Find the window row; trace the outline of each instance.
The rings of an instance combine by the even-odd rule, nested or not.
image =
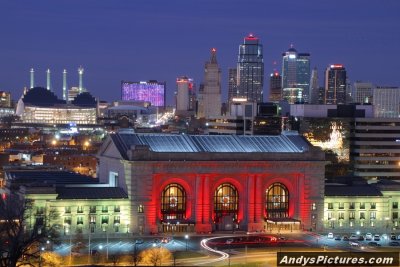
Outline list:
[[[101,209],[98,209],[98,206],[89,206],[89,213],[95,213],[99,210],[101,210],[102,213],[106,213],[110,211],[108,210],[113,210],[115,212],[120,212],[120,206],[112,206],[111,205],[111,209],[109,209],[110,207],[108,206],[101,206]],[[84,213],[84,206],[78,206],[76,210],[77,213]],[[71,207],[65,207],[64,210],[65,213],[67,214],[71,213]]]
[[[105,216],[101,216],[101,217],[99,222],[102,224],[109,224],[111,216]],[[89,224],[95,224],[99,221],[97,221],[97,216],[93,215],[90,215],[89,218]],[[77,216],[76,219],[76,224],[79,225],[83,225],[84,223],[84,216]],[[65,218],[64,216],[64,224],[71,225],[72,223],[72,219],[70,216],[66,216]],[[113,216],[113,224],[119,224],[121,223],[121,219],[120,216]]]
[[[346,206],[344,202],[340,202],[339,204],[338,202],[338,209],[345,209],[345,207],[348,207],[348,209],[356,209],[356,203],[354,202],[345,203],[347,204]],[[370,204],[369,202],[369,208],[372,209],[376,209],[376,204],[375,202],[371,202]],[[359,209],[366,209],[366,203],[358,203],[359,205]],[[334,209],[335,203],[327,203],[328,205],[328,209]],[[397,201],[396,203],[396,209],[397,207]],[[393,204],[395,203],[394,201]]]

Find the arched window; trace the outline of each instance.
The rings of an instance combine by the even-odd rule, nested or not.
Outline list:
[[[285,218],[289,217],[289,194],[288,190],[286,186],[280,183],[273,183],[266,191],[266,208],[267,218]]]
[[[238,194],[237,190],[233,185],[228,183],[224,183],[224,184],[219,185],[214,194],[214,211],[217,213],[227,214],[232,213],[236,213],[238,210]]]
[[[161,210],[162,215],[163,213],[163,219],[185,219],[184,217],[186,210],[186,193],[183,187],[178,184],[174,183],[166,186],[162,193],[161,206],[162,204]]]

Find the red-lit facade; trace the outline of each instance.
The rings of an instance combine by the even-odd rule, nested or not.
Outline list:
[[[323,203],[324,155],[318,149],[299,153],[235,153],[204,152],[188,153],[165,153],[151,151],[148,146],[136,146],[127,152],[127,160],[117,159],[117,150],[112,139],[109,139],[99,153],[100,163],[100,179],[105,182],[109,179],[108,173],[118,173],[119,185],[127,191],[132,203],[132,214],[130,230],[134,233],[187,232],[236,231],[267,231],[280,228],[289,230],[304,229],[318,230],[323,226],[317,223],[322,218],[322,210],[317,209]]]

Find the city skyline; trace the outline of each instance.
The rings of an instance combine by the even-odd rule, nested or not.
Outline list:
[[[377,1],[356,1],[344,2],[346,9],[339,5],[334,7],[315,1],[300,2],[292,1],[275,2],[269,1],[251,1],[252,12],[242,12],[241,1],[205,1],[188,4],[182,1],[167,3],[160,1],[111,2],[101,1],[87,1],[76,4],[69,1],[31,3],[27,1],[0,3],[0,15],[3,25],[11,25],[0,30],[1,35],[5,37],[0,45],[2,52],[0,71],[4,76],[0,80],[0,90],[11,91],[14,101],[23,93],[23,86],[29,87],[29,70],[34,67],[36,85],[46,87],[46,70],[51,69],[51,86],[57,95],[62,98],[63,69],[68,70],[68,86],[78,86],[78,66],[85,67],[84,85],[93,95],[103,100],[112,101],[120,98],[119,89],[122,80],[145,81],[152,80],[167,81],[167,105],[173,104],[177,77],[184,76],[192,77],[197,86],[203,81],[204,64],[209,58],[209,52],[212,47],[217,48],[222,81],[222,102],[227,101],[228,68],[236,68],[238,48],[245,36],[252,33],[259,38],[263,48],[265,69],[264,74],[264,102],[268,97],[268,77],[275,67],[281,73],[280,56],[292,43],[297,50],[311,53],[311,68],[317,67],[321,77],[318,84],[323,85],[322,72],[331,64],[344,64],[351,83],[360,80],[383,86],[400,86],[397,63],[399,56],[395,51],[400,41],[400,35],[397,26],[400,20],[396,13],[400,5],[399,1],[387,1],[383,4]],[[272,62],[279,62],[276,67]]]

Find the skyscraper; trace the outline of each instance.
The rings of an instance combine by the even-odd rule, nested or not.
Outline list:
[[[254,34],[250,34],[244,38],[244,43],[239,46],[239,52],[237,66],[237,85],[236,92],[231,96],[230,101],[235,97],[242,98],[246,98],[250,102],[263,102],[263,94],[264,72],[263,51],[263,47],[258,38],[253,35]]]
[[[133,82],[125,81],[121,81],[121,99],[129,101],[131,100],[136,101],[146,101],[150,102],[152,106],[161,107],[165,107],[166,89],[166,82],[159,82],[156,80],[150,80],[148,81]]]
[[[346,99],[347,75],[346,70],[343,65],[339,64],[333,64],[328,67],[325,72],[325,104],[346,104]]]
[[[310,90],[310,94],[309,103],[314,104],[321,104],[323,103],[319,103],[318,98],[319,100],[319,85],[318,72],[316,67],[315,66],[311,72]]]
[[[189,115],[188,111],[192,111],[193,112],[195,108],[193,96],[195,95],[195,88],[194,84],[193,79],[189,78],[185,76],[181,76],[183,77],[178,77],[176,81],[177,85],[176,98],[176,109],[177,115],[185,115],[183,116]]]
[[[218,65],[216,55],[216,49],[212,47],[210,61],[206,62],[205,67],[205,74],[202,89],[199,93],[198,110],[198,118],[207,118],[211,116],[221,116],[221,71]]]
[[[229,68],[228,71],[228,97],[229,103],[237,94],[237,68]]]
[[[354,102],[362,104],[372,104],[373,94],[373,87],[372,83],[366,82],[360,82],[358,81],[354,83],[354,87],[353,100]]]
[[[374,117],[377,118],[400,118],[400,87],[389,87],[378,87],[374,88],[373,93]]]
[[[291,46],[286,52],[282,54],[282,94],[284,99],[290,103],[301,102],[308,102],[310,94],[310,53],[298,53],[296,49]]]
[[[282,82],[282,78],[280,74],[276,71],[275,72],[270,74],[270,78],[269,96],[269,101],[274,102],[279,102],[281,99],[282,101],[282,86],[281,88]]]

